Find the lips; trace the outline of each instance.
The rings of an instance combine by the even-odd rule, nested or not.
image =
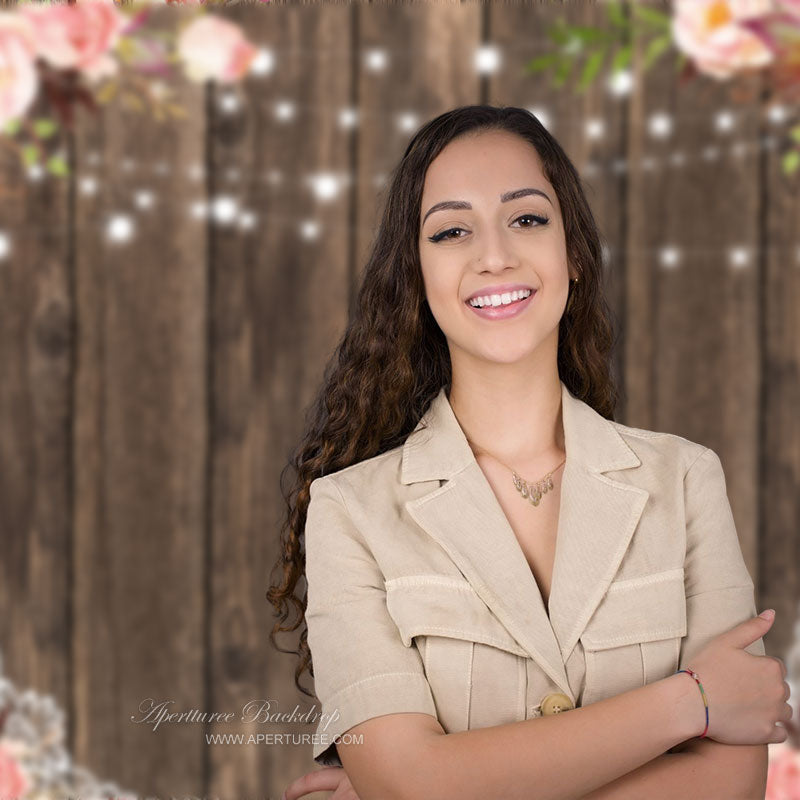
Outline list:
[[[469,302],[464,303],[471,311],[481,318],[489,320],[498,320],[511,318],[523,313],[531,304],[537,292],[532,289],[530,294],[524,298],[505,305],[494,306],[490,305],[479,308],[471,305]]]
[[[511,293],[515,291],[534,291],[533,287],[525,284],[516,283],[511,284],[495,285],[486,286],[472,293],[466,300],[467,304],[471,300],[477,297],[483,297],[495,294],[501,295],[505,293]]]

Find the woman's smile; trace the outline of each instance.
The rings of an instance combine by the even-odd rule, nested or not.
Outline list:
[[[537,290],[527,290],[523,292],[514,292],[513,295],[524,295],[514,300],[510,293],[484,295],[483,298],[489,297],[491,304],[480,307],[470,304],[475,301],[466,301],[467,307],[479,317],[489,320],[500,320],[515,317],[523,313],[532,303]]]

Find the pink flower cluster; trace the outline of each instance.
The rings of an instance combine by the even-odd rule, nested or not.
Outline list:
[[[118,72],[118,63],[112,54],[121,36],[129,29],[131,34],[138,27],[109,0],[81,0],[73,5],[54,3],[24,6],[18,10],[0,12],[0,126],[24,114],[36,97],[40,85],[36,62],[39,58],[57,70],[75,70],[91,84]],[[190,80],[236,81],[245,75],[257,51],[235,24],[211,15],[203,15],[187,24],[178,35],[176,46],[185,73]]]
[[[769,744],[769,762],[768,777],[765,796],[765,800],[800,800],[800,751],[784,742]]]
[[[13,755],[5,748],[0,745],[0,798],[16,798],[24,795],[28,791],[29,782]]]
[[[781,43],[768,33],[772,24],[778,24],[789,30],[794,29],[800,33],[800,0],[676,0],[672,29],[674,41],[678,47],[690,57],[700,71],[718,79],[725,79],[743,70],[760,68],[772,63],[781,51]]]

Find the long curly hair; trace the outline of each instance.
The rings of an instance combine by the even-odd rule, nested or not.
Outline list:
[[[539,154],[545,175],[557,194],[561,206],[568,259],[580,276],[578,283],[571,282],[567,306],[559,324],[558,373],[570,391],[606,418],[613,419],[618,393],[610,371],[611,352],[615,343],[613,317],[603,292],[603,250],[605,242],[598,229],[583,190],[578,172],[553,136],[528,109],[507,106],[471,105],[452,109],[427,122],[414,135],[390,177],[379,224],[363,274],[354,310],[325,370],[322,383],[305,416],[305,432],[280,476],[287,512],[281,532],[280,553],[272,574],[277,576],[266,595],[278,618],[270,634],[271,643],[280,651],[298,655],[294,684],[306,695],[315,696],[298,682],[306,667],[314,678],[305,622],[307,594],[297,595],[298,584],[306,571],[303,536],[312,480],[402,445],[443,385],[450,391],[451,368],[447,342],[428,305],[423,285],[418,245],[422,195],[427,168],[448,143],[463,135],[494,130],[514,132],[529,142]],[[275,642],[276,633],[294,631],[302,624],[298,650],[286,650]],[[283,477],[293,467],[294,483],[287,493],[283,488]],[[293,606],[298,619],[290,626],[284,626]]]

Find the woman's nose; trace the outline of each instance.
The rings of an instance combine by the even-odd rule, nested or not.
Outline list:
[[[483,270],[500,270],[510,267],[518,266],[519,260],[510,241],[502,232],[493,231],[482,234],[478,244],[476,255],[476,265]]]

